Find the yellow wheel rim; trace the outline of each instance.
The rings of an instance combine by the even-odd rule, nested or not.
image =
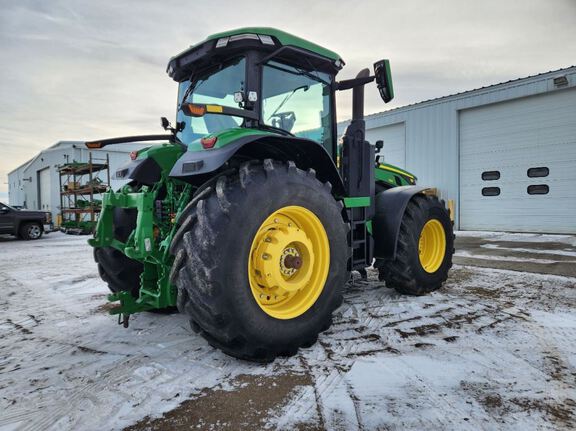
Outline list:
[[[446,242],[445,231],[441,223],[437,219],[432,219],[427,222],[422,229],[419,240],[418,249],[420,263],[425,271],[429,273],[435,273],[441,266],[445,256]]]
[[[302,315],[316,302],[324,287],[328,274],[330,262],[330,251],[328,237],[322,223],[314,213],[304,207],[296,206],[288,206],[275,211],[262,223],[253,240],[248,263],[248,271],[251,290],[258,305],[269,315],[278,319],[291,319]]]

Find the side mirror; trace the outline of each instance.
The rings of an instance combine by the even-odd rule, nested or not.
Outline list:
[[[384,144],[383,140],[379,140],[375,142],[375,144],[376,152],[380,152],[382,149],[384,145]]]
[[[375,80],[381,96],[382,100],[387,103],[393,99],[394,93],[392,81],[390,64],[389,60],[384,59],[384,60],[379,61],[374,64]]]
[[[166,130],[170,129],[171,125],[169,121],[166,117],[161,117],[161,125],[164,130]]]

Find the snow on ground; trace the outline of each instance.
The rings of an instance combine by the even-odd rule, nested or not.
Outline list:
[[[576,251],[558,250],[539,250],[532,248],[532,249],[520,247],[504,247],[498,244],[482,244],[481,247],[483,248],[495,250],[504,250],[508,252],[534,253],[539,254],[550,254],[555,255],[576,257]]]
[[[489,241],[501,241],[524,242],[542,243],[551,242],[557,242],[567,244],[572,246],[576,246],[576,236],[574,235],[551,234],[531,233],[517,233],[501,232],[479,231],[455,231],[456,236],[460,238],[465,237],[473,237],[485,239]]]
[[[332,429],[336,430],[409,429],[568,429],[576,427],[576,278],[460,265],[454,268],[444,289],[426,297],[404,297],[383,286],[371,270],[368,282],[357,278],[348,287],[344,304],[336,313],[333,326],[319,337],[319,342],[291,358],[281,358],[268,365],[252,364],[224,356],[191,331],[183,315],[138,314],[124,330],[105,310],[106,286],[99,278],[85,237],[72,237],[55,232],[38,241],[26,242],[0,238],[0,431],[9,430],[198,429]]]

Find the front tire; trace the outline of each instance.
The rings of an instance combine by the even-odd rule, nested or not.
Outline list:
[[[140,282],[140,275],[143,270],[143,266],[140,262],[130,259],[120,251],[112,247],[99,247],[94,249],[94,257],[101,279],[106,282],[111,292],[116,293],[123,291],[127,291],[131,293],[132,297],[139,298]]]
[[[99,274],[102,280],[106,282],[111,292],[116,293],[123,291],[131,292],[134,298],[139,298],[140,282],[140,276],[143,270],[143,263],[129,258],[120,251],[112,247],[98,247],[94,249],[94,259],[97,264]],[[136,223],[137,211],[133,209],[115,208],[113,216],[114,230],[114,238],[122,242],[126,242],[130,234],[136,227]]]
[[[38,223],[31,222],[33,223],[27,223],[21,226],[19,234],[22,239],[27,240],[36,240],[41,238],[43,233],[43,227]]]
[[[314,171],[303,172],[293,162],[283,163],[267,160],[262,163],[244,163],[236,174],[220,177],[191,201],[180,218],[180,226],[172,242],[171,251],[176,256],[171,275],[172,283],[178,287],[178,309],[189,316],[192,327],[212,345],[237,358],[267,362],[278,356],[292,356],[300,347],[314,344],[319,333],[331,325],[332,313],[341,304],[343,289],[349,275],[347,234],[348,226],[342,218],[342,205],[332,197],[330,183],[323,184],[316,179]]]
[[[379,279],[385,282],[387,287],[393,288],[400,293],[421,296],[439,289],[446,280],[452,264],[452,258],[454,251],[454,237],[453,228],[449,213],[442,202],[435,196],[416,195],[409,202],[402,220],[397,245],[396,257],[393,261],[377,259],[375,265],[379,271]]]

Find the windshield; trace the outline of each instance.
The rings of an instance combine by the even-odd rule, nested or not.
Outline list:
[[[234,92],[244,92],[245,76],[245,61],[243,57],[228,63],[221,69],[198,78],[192,77],[192,89],[187,95],[186,100],[182,100],[191,84],[188,80],[179,84],[178,103],[215,104],[239,108],[238,102],[234,102]],[[243,118],[213,114],[207,114],[202,117],[188,117],[179,109],[177,113],[177,121],[184,122],[185,127],[177,136],[186,144],[208,134],[231,128],[241,126]]]
[[[263,67],[262,101],[262,122],[267,125],[283,129],[299,137],[310,139],[322,144],[329,152],[332,145],[330,100],[330,75],[318,72],[309,72],[279,63],[271,61]]]

